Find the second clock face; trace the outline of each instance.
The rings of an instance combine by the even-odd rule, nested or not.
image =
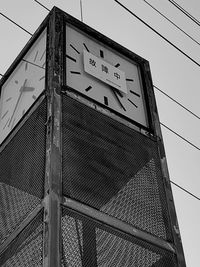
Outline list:
[[[127,59],[118,53],[112,50],[103,44],[92,39],[90,37],[75,29],[68,26],[66,28],[66,78],[68,86],[77,90],[83,94],[99,102],[105,106],[133,120],[146,127],[148,127],[144,97],[140,74],[138,66]]]
[[[0,143],[1,143],[25,114],[26,112],[35,101],[45,88],[45,73],[46,51],[46,29],[39,37],[36,41],[32,46],[24,57],[13,71],[7,80],[2,86],[1,92],[0,107]]]

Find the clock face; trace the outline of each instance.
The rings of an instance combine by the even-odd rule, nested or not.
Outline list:
[[[1,90],[0,109],[0,143],[2,142],[19,121],[23,117],[26,112],[35,101],[45,88],[45,72],[46,50],[46,29],[39,37],[26,54],[21,61],[14,70],[6,81],[2,86]]]
[[[105,106],[129,118],[130,119],[135,121],[148,128],[148,126],[143,90],[139,68],[137,64],[130,61],[126,58],[103,44],[93,39],[79,31],[67,26],[66,29],[66,82],[68,86],[77,90],[83,94],[99,102]]]

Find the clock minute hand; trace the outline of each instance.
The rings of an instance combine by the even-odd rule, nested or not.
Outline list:
[[[126,111],[126,110],[122,104],[119,98],[118,97],[118,96],[115,90],[111,87],[110,86],[112,93],[113,91],[113,93],[121,108],[125,111]]]
[[[18,106],[20,100],[24,91],[23,90],[27,81],[27,80],[26,78],[23,85],[20,89],[20,93],[17,100],[16,104],[11,117],[9,122],[8,127],[10,127],[10,125],[14,116],[16,110]]]

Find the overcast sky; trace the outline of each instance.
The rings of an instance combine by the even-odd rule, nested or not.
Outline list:
[[[199,87],[200,67],[187,58],[122,8],[114,0],[82,0],[83,8],[83,18],[85,23],[146,59],[150,62],[153,84],[174,98],[200,117],[199,105],[200,93]],[[162,126],[165,146],[171,180],[200,197],[199,165],[199,151]],[[188,267],[199,267],[200,213],[200,202],[173,185],[172,186],[186,260]],[[127,7],[178,47],[200,64],[200,46],[182,33],[142,0],[121,0],[120,2]],[[160,121],[178,133],[200,148],[200,123],[199,119],[191,115],[155,89]],[[12,19],[32,33],[36,30],[48,12],[33,0],[1,0],[0,12]],[[30,38],[28,34],[0,15],[0,74],[4,73]],[[147,0],[151,4],[200,43],[200,27],[190,20],[167,0]],[[80,0],[41,0],[40,2],[50,9],[55,5],[80,20]],[[177,0],[175,1],[200,21],[200,0]]]

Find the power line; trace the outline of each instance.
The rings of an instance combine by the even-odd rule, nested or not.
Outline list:
[[[161,122],[160,123],[161,125],[170,131],[174,134],[176,135],[183,140],[198,150],[200,150],[200,148],[195,145],[191,142],[176,132]]]
[[[177,50],[186,57],[199,67],[200,67],[200,63],[199,63],[192,58],[178,47],[175,45],[165,37],[157,31],[147,23],[135,14],[129,9],[118,1],[119,0],[114,0],[114,1],[128,12],[133,16],[136,18],[146,26],[154,32],[160,37]]]
[[[2,13],[0,11],[0,15],[1,15],[8,20],[21,29],[27,33],[32,36],[32,33],[31,33],[17,23]]]
[[[49,9],[38,1],[37,0],[33,0],[48,11],[50,11],[50,9]]]
[[[169,2],[175,6],[177,8],[189,18],[195,23],[199,26],[200,26],[200,24],[199,20],[198,20],[187,11],[180,6],[179,4],[172,0],[169,0]]]
[[[177,25],[171,20],[157,9],[145,0],[143,0],[143,1],[158,13],[163,17],[174,26],[188,37],[197,44],[200,45],[200,43],[196,40],[190,35],[187,33]]]
[[[167,97],[173,101],[178,105],[184,109],[192,115],[196,117],[198,119],[200,119],[200,117],[190,110],[176,100],[167,94],[159,88],[157,86],[153,85],[155,89],[156,89],[166,96]]]
[[[200,198],[195,195],[189,191],[177,184],[171,180],[170,181],[171,183],[185,192],[198,200],[200,200]]]

